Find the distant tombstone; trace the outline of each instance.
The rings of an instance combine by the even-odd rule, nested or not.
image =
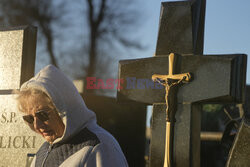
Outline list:
[[[32,157],[42,143],[42,139],[36,133],[31,131],[27,125],[23,122],[21,113],[18,112],[15,99],[16,95],[11,92],[20,88],[21,84],[33,76],[34,72],[35,57],[36,45],[36,28],[28,26],[23,26],[16,28],[10,28],[0,29],[0,98],[0,157],[1,167],[11,166],[12,167],[20,167],[29,166],[31,162]]]
[[[74,80],[73,82],[79,93],[83,93],[84,83],[84,81],[82,80]]]

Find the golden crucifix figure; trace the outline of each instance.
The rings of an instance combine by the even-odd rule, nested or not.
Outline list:
[[[167,75],[160,75],[156,74],[152,75],[152,80],[155,81],[159,82],[161,84],[165,87],[165,91],[166,111],[166,131],[165,146],[164,167],[173,167],[173,147],[174,129],[175,115],[177,103],[177,101],[175,101],[176,97],[176,91],[174,91],[176,87],[177,86],[184,82],[189,82],[191,78],[191,77],[190,73],[177,74],[173,74],[174,66],[174,60],[175,56],[172,52],[169,56],[169,74]]]

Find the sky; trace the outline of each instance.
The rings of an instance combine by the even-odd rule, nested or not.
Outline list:
[[[250,0],[207,0],[205,23],[204,46],[204,54],[229,54],[242,53],[250,55],[250,9],[249,11],[250,4]],[[155,51],[158,29],[160,10],[160,2],[164,2],[166,1],[154,0],[145,1],[147,10],[146,14],[148,18],[143,30],[145,35],[145,41],[149,41],[149,49],[145,53],[145,57],[149,57],[153,55]],[[250,84],[250,61],[248,57],[247,80],[247,84]]]

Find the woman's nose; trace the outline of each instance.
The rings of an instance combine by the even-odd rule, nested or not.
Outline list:
[[[34,122],[33,122],[35,130],[39,130],[39,129],[44,127],[44,125],[45,125],[43,121],[42,121],[36,117],[34,117]]]

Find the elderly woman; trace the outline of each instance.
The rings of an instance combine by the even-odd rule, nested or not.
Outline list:
[[[18,101],[19,110],[24,113],[23,119],[29,126],[33,130],[41,135],[46,141],[38,151],[33,161],[31,166],[43,167],[73,167],[77,166],[86,167],[124,167],[128,166],[125,158],[119,145],[112,135],[97,125],[95,114],[87,108],[82,98],[71,81],[60,71],[51,64],[43,69],[33,78],[22,85],[17,99]]]

